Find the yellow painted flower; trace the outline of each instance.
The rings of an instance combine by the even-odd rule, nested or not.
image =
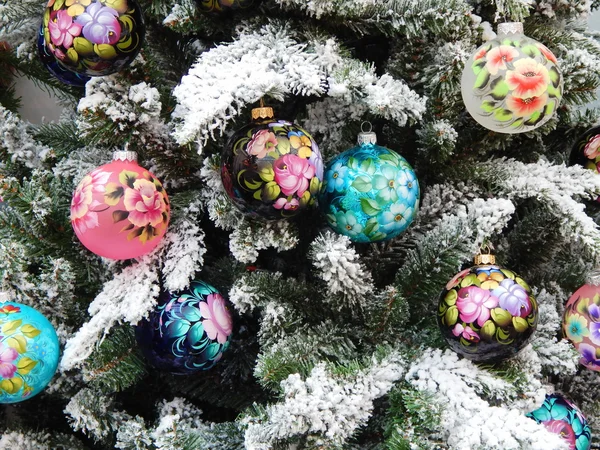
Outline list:
[[[83,14],[85,11],[85,7],[91,4],[91,0],[66,0],[65,4],[68,8],[67,7],[67,12],[70,16],[74,17]]]

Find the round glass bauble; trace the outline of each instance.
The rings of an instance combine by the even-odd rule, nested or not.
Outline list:
[[[478,123],[492,131],[503,133],[518,133],[530,131],[539,127],[550,119],[559,106],[563,91],[563,79],[554,54],[542,44],[518,32],[504,34],[500,28],[497,37],[479,47],[466,63],[462,74],[461,85],[462,97],[467,110]]]
[[[150,314],[149,318],[141,321],[136,328],[136,337],[141,349],[151,365],[161,370],[176,374],[188,374],[212,368],[220,359],[229,346],[232,332],[232,316],[225,300],[213,286],[201,281],[192,281],[188,289],[174,293],[164,292],[160,295],[157,307]]]
[[[68,70],[58,63],[53,54],[50,53],[44,39],[43,27],[40,27],[40,31],[38,35],[37,45],[38,53],[40,60],[46,69],[56,78],[63,83],[69,85],[77,87],[83,87],[90,78],[91,77]]]
[[[518,275],[511,271],[495,265],[480,265],[461,271],[448,282],[440,297],[438,307],[438,324],[443,336],[452,350],[466,358],[477,362],[496,363],[516,355],[528,342],[537,326],[538,314],[538,305],[527,283]]]
[[[222,156],[221,174],[224,187],[228,195],[237,207],[250,217],[266,219],[280,219],[292,217],[315,203],[323,177],[323,164],[321,155],[317,144],[309,133],[295,124],[283,120],[267,119],[252,122],[235,133],[226,146]]]
[[[572,148],[570,159],[570,164],[578,164],[597,173],[600,173],[600,126],[596,126],[586,131],[583,135],[579,136]],[[600,201],[600,196],[595,200]]]
[[[219,12],[231,10],[249,8],[254,2],[254,0],[197,0],[200,10],[206,12]]]
[[[102,76],[117,72],[128,66],[134,59],[141,48],[145,32],[145,28],[140,7],[136,0],[49,0],[43,16],[42,30],[47,50],[63,68],[88,76]]]
[[[2,302],[0,306],[0,327],[2,338],[0,342],[0,403],[4,404],[24,401],[40,393],[50,382],[57,368],[60,352],[59,341],[54,328],[44,315],[29,306],[13,302]]]
[[[333,158],[326,167],[325,177],[319,198],[319,205],[330,227],[337,232],[347,236],[355,242],[366,243],[383,241],[394,238],[407,229],[417,213],[420,195],[420,188],[414,171],[405,159],[393,151],[373,143],[366,143],[350,149]]]
[[[563,332],[563,336],[570,340],[581,355],[580,362],[582,365],[591,370],[600,371],[600,286],[590,284],[586,284],[578,289],[569,299],[565,307],[562,326]]]
[[[136,258],[152,251],[158,244],[166,232],[170,216],[170,210],[168,197],[159,180],[152,174],[134,161],[115,160],[92,171],[81,180],[74,193],[71,204],[71,223],[76,234],[83,245],[97,255],[116,260]]]
[[[540,408],[526,414],[526,416],[544,425],[546,429],[561,436],[569,445],[569,450],[589,450],[591,447],[591,430],[586,419],[578,407],[561,395],[557,394],[546,395],[545,400]]]

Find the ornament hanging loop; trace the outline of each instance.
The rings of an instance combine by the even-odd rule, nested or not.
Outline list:
[[[495,255],[491,254],[492,250],[489,244],[485,244],[480,247],[479,252],[474,258],[474,265],[481,265],[494,264],[496,263],[496,259]]]
[[[367,121],[363,121],[361,125],[361,133],[359,133],[357,140],[359,146],[366,145],[375,145],[377,142],[377,135],[372,130],[373,128],[371,122]],[[368,126],[368,130],[369,131],[365,130],[365,126]]]

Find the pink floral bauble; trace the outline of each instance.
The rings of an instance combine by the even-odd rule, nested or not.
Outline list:
[[[71,222],[74,230],[81,243],[93,253],[110,259],[121,260],[139,257],[152,251],[159,243],[167,230],[170,214],[168,197],[159,180],[152,174],[133,161],[123,161],[117,160],[93,170],[80,181],[73,195],[71,205]]]

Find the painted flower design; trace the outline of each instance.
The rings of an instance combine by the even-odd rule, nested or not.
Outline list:
[[[402,174],[399,185],[397,188],[397,193],[400,198],[404,199],[407,203],[412,204],[416,204],[419,191],[419,186],[414,172],[412,170],[408,171],[401,171]]]
[[[65,4],[68,8],[67,9],[68,14],[73,17],[77,16],[85,12],[85,7],[90,5],[92,0],[66,0]]]
[[[578,314],[572,314],[568,317],[564,328],[568,339],[576,343],[581,343],[584,337],[589,336],[588,322],[584,317]]]
[[[140,227],[144,227],[148,225],[156,226],[162,222],[163,218],[162,214],[166,209],[163,194],[156,189],[156,185],[152,182],[148,180],[140,178],[133,183],[133,188],[126,187],[123,201],[126,209],[129,213],[128,220],[136,226]]]
[[[557,64],[557,59],[553,53],[544,45],[538,42],[537,46],[538,48],[545,57],[548,60],[554,63],[555,64]]]
[[[299,157],[308,159],[312,154],[312,140],[304,133],[300,131],[289,131],[288,136],[291,147],[297,150],[297,153]]]
[[[499,298],[499,306],[509,312],[514,316],[526,317],[531,313],[532,307],[528,294],[525,289],[514,281],[506,277],[491,293],[495,296]]]
[[[594,159],[600,155],[600,134],[593,136],[593,138],[588,141],[584,148],[584,155],[589,159]]]
[[[203,319],[202,324],[206,333],[211,340],[215,340],[216,339],[219,344],[224,344],[229,336],[232,332],[232,321],[231,316],[226,306],[224,298],[219,294],[214,293],[207,296],[207,301],[199,304],[201,314]]]
[[[520,98],[513,95],[508,95],[506,99],[506,107],[518,117],[524,117],[529,116],[536,112],[541,111],[547,103],[548,99],[548,95],[545,93],[538,97]]]
[[[600,359],[597,358],[596,351],[596,347],[585,343],[581,343],[578,347],[578,350],[581,355],[580,362],[583,365],[593,370],[600,370]]]
[[[358,236],[363,230],[363,226],[359,222],[353,212],[351,211],[344,212],[340,211],[336,215],[337,228],[343,230],[346,235],[353,237]]]
[[[12,362],[16,360],[18,356],[18,352],[14,349],[5,345],[4,343],[0,343],[0,376],[5,379],[11,379],[15,374],[17,368]]]
[[[591,321],[589,324],[590,335],[589,336],[590,340],[595,344],[600,346],[600,323]]]
[[[513,47],[508,45],[501,45],[492,49],[486,54],[487,61],[485,66],[491,75],[496,75],[499,70],[506,70],[507,68],[506,62],[511,62],[519,56],[519,51]]]
[[[477,60],[478,60],[486,56],[487,52],[487,48],[485,47],[483,47],[476,53],[474,59]]]
[[[0,308],[0,313],[9,314],[16,313],[20,312],[20,308],[9,304],[10,305],[6,305]]]
[[[413,214],[413,209],[406,203],[397,202],[390,205],[389,210],[383,212],[378,215],[377,219],[382,231],[388,234],[398,230],[402,230],[407,227]]]
[[[600,321],[600,308],[597,304],[593,303],[587,305],[587,311],[588,312],[590,317],[595,321]]]
[[[457,274],[448,282],[446,286],[446,290],[449,290],[453,288],[458,285],[461,279],[465,276],[470,273],[471,269],[470,268],[462,271],[461,271]]]
[[[576,436],[571,425],[566,422],[562,420],[552,420],[543,423],[546,429],[553,433],[560,435],[563,439],[569,442],[569,450],[576,450]]]
[[[94,193],[104,193],[106,184],[111,174],[110,172],[106,172],[99,170],[95,170],[84,177],[78,185],[73,195],[70,209],[72,225],[77,232],[81,234],[88,230],[99,226],[98,213],[93,209],[103,204],[93,198]]]
[[[456,305],[459,311],[459,316],[462,321],[466,323],[473,323],[476,321],[480,328],[490,317],[490,309],[495,308],[500,300],[487,290],[474,286],[462,288],[458,292],[458,297]]]
[[[73,39],[81,34],[82,28],[80,24],[73,22],[73,19],[66,10],[60,10],[58,11],[52,12],[48,26],[52,43],[57,46],[62,46],[68,49],[73,45]]]
[[[322,156],[318,148],[317,144],[313,141],[312,149],[312,153],[308,161],[315,167],[316,175],[321,181],[323,178],[324,166]]]
[[[512,91],[512,96],[518,98],[527,99],[539,97],[547,91],[548,86],[551,82],[548,70],[544,65],[531,58],[523,58],[514,63],[515,70],[509,70],[506,74],[506,82],[508,86]]]
[[[263,129],[254,134],[251,141],[247,144],[246,150],[249,155],[255,156],[259,159],[265,158],[268,153],[274,150],[278,143],[276,135],[272,132],[266,129]]]
[[[405,172],[398,170],[396,167],[386,164],[380,167],[381,175],[377,174],[373,176],[373,187],[378,190],[377,198],[383,202],[396,202],[398,199],[397,189],[408,184],[408,178]]]
[[[299,197],[303,196],[309,186],[309,182],[315,175],[315,168],[308,161],[295,155],[288,154],[276,160],[273,166],[275,175],[274,176],[275,180],[280,187],[284,195],[289,196],[295,194]]]
[[[291,211],[298,209],[299,205],[300,205],[298,199],[294,198],[290,200],[286,198],[279,198],[273,205],[274,208],[281,210],[281,209],[288,210],[293,210]]]
[[[115,9],[103,5],[99,2],[95,2],[88,6],[83,14],[76,17],[75,22],[82,27],[83,36],[91,42],[95,44],[115,44],[119,41],[121,33],[121,27],[118,20],[119,14]]]
[[[478,334],[469,326],[464,326],[458,322],[452,330],[452,333],[457,337],[461,336],[468,341],[479,342],[480,338]]]
[[[334,163],[330,170],[328,170],[325,176],[326,181],[327,185],[327,192],[340,191],[344,189],[347,179],[348,168],[340,159]]]

